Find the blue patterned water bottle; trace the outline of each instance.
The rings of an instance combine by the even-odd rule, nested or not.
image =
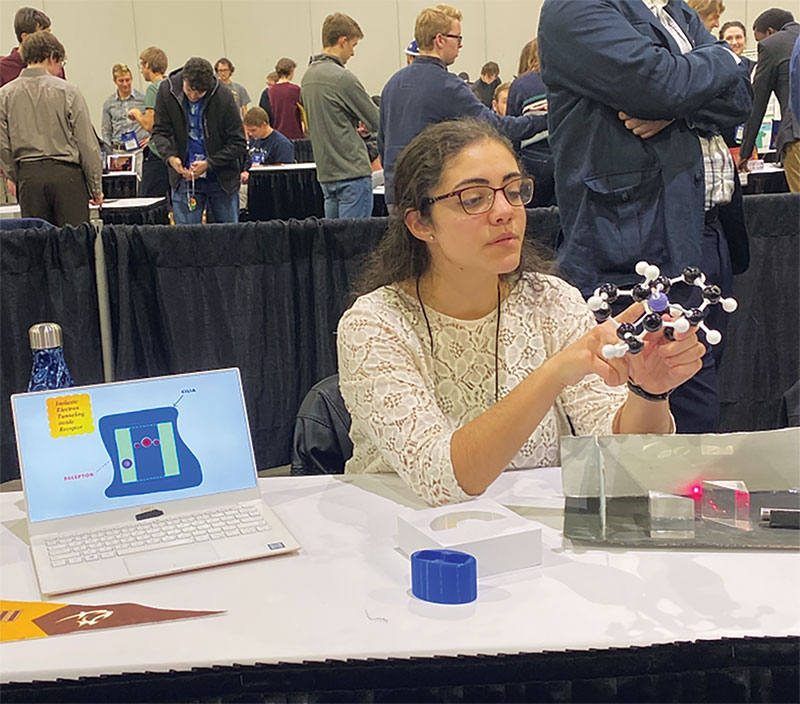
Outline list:
[[[38,323],[29,328],[29,337],[33,358],[31,373],[27,391],[37,391],[71,387],[75,385],[64,358],[62,343],[62,331],[61,326],[55,323]]]

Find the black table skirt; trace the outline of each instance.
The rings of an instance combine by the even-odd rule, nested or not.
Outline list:
[[[312,168],[292,170],[255,170],[250,172],[248,188],[248,221],[258,221],[300,219],[313,216],[321,218],[324,214],[324,201],[322,191],[316,178],[316,170]]]
[[[748,174],[748,181],[747,185],[743,186],[743,194],[749,195],[758,194],[785,193],[789,191],[788,184],[784,171],[774,172],[760,172],[756,171]]]
[[[3,701],[9,704],[20,702],[234,702],[739,702],[797,702],[800,694],[800,638],[739,638],[600,650],[425,658],[331,661],[268,665],[216,667],[158,673],[129,674],[2,686]]]
[[[296,163],[307,162],[315,162],[312,145],[310,139],[297,139],[292,141],[294,148],[294,153]]]
[[[136,175],[116,176],[112,176],[104,175],[102,179],[104,198],[129,198],[137,196],[138,181]]]
[[[315,168],[297,170],[251,171],[249,183],[247,221],[258,221],[300,219],[308,217],[324,217],[324,198],[316,176]],[[387,215],[387,210],[383,195],[374,195],[372,217],[382,217]]]
[[[100,212],[100,217],[104,224],[149,225],[165,225],[169,224],[169,205],[165,198],[163,201],[148,207],[143,207],[119,209],[112,209],[102,208]]]

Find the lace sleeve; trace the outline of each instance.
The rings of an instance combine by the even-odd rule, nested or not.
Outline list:
[[[606,385],[597,375],[591,374],[575,385],[567,388],[559,395],[559,403],[563,411],[569,419],[576,435],[612,435],[612,425],[617,412],[628,396],[626,386],[613,387]],[[589,331],[596,323],[579,291],[575,288],[561,281],[550,281],[558,290],[547,298],[555,302],[545,315],[557,317],[549,327],[555,331],[552,342],[555,346],[547,352],[550,357],[573,342]]]
[[[354,460],[370,465],[366,471],[376,471],[375,466],[395,470],[417,494],[432,505],[442,505],[471,499],[458,484],[454,474],[450,451],[451,438],[457,427],[438,407],[421,342],[407,322],[387,307],[362,298],[342,316],[338,328],[338,357],[341,393],[352,416],[351,436],[354,442]]]

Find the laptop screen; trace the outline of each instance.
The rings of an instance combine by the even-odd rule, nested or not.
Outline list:
[[[222,370],[15,395],[12,400],[24,485],[30,521],[36,522],[251,488],[255,486],[257,477],[238,369]]]

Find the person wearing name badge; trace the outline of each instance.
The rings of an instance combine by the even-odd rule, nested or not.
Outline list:
[[[243,121],[245,132],[249,138],[248,147],[248,155],[241,176],[241,184],[249,184],[250,168],[261,165],[294,163],[294,144],[286,137],[271,126],[267,112],[260,107],[252,107],[246,114]],[[249,186],[240,190],[240,209],[245,210],[248,204]]]
[[[151,46],[141,52],[139,59],[142,76],[149,85],[146,90],[144,104],[144,112],[136,108],[129,110],[129,117],[134,120],[149,133],[152,133],[155,120],[155,104],[159,86],[164,79],[168,64],[168,60],[165,52],[157,47]],[[169,191],[169,180],[167,168],[161,159],[154,142],[150,140],[144,150],[144,157],[142,167],[142,178],[138,191],[138,195],[144,197],[166,196]]]
[[[251,166],[294,163],[294,144],[281,133],[271,126],[267,113],[261,107],[252,107],[246,114],[243,122],[245,131],[249,139],[248,144],[248,156],[242,176],[242,182],[247,183],[249,174],[248,170]]]
[[[129,118],[129,112],[134,109],[144,111],[144,95],[132,87],[132,74],[127,64],[115,64],[112,68],[112,77],[117,89],[106,100],[103,105],[101,135],[103,142],[115,151],[134,151],[145,146],[149,140],[149,133],[133,119]]]
[[[755,71],[756,63],[747,57],[743,53],[746,48],[746,28],[741,22],[734,20],[723,23],[719,33],[719,38],[727,43],[746,68],[752,81]],[[739,149],[744,124],[726,128],[720,131],[729,149]],[[733,153],[736,160],[739,151]]]
[[[173,214],[176,224],[200,224],[206,207],[214,223],[238,222],[240,173],[247,151],[240,115],[232,93],[216,78],[211,64],[205,58],[193,57],[181,68],[172,72],[159,88],[156,100],[153,140],[161,157],[170,168],[169,173]]]
[[[506,468],[533,468],[559,465],[559,436],[675,432],[667,396],[699,370],[704,349],[693,329],[670,340],[660,332],[647,336],[642,353],[609,360],[602,356],[602,346],[619,341],[612,321],[596,324],[579,290],[551,274],[525,241],[526,208],[533,196],[534,180],[525,174],[509,141],[484,120],[456,120],[430,125],[413,138],[396,160],[394,176],[396,215],[390,216],[387,232],[367,262],[354,292],[360,295],[339,321],[337,339],[339,382],[342,396],[352,418],[353,455],[345,466],[345,473],[395,472],[422,498],[433,506],[464,501],[483,493]],[[634,321],[643,310],[638,302],[616,317],[620,321]]]

